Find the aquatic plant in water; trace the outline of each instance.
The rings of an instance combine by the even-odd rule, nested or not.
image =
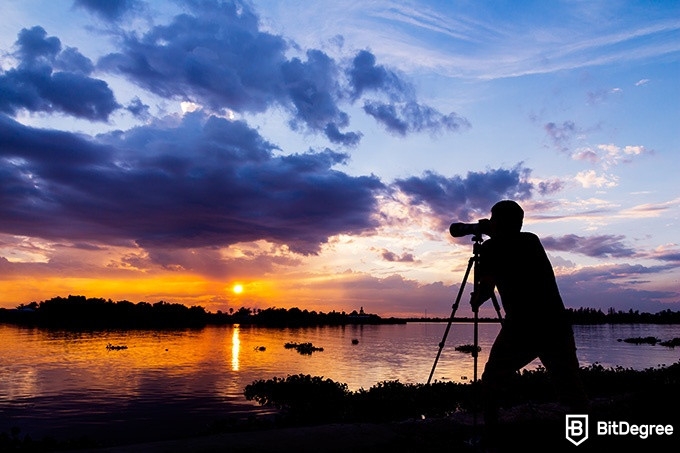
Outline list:
[[[299,353],[305,355],[310,355],[314,352],[325,350],[320,347],[315,347],[311,342],[305,343],[294,343],[290,342],[283,345],[287,349],[295,349]]]

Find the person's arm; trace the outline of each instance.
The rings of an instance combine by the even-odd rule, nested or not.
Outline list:
[[[495,255],[491,244],[492,240],[488,240],[480,246],[479,260],[475,265],[474,272],[474,276],[477,282],[475,289],[471,296],[471,305],[474,312],[485,302],[493,296],[496,284],[492,270],[492,262],[495,262]]]
[[[476,311],[481,305],[492,297],[494,291],[495,285],[493,279],[488,275],[482,275],[479,280],[476,290],[472,292],[471,297],[471,304],[473,311]]]

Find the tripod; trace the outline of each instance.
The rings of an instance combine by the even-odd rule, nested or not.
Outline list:
[[[473,278],[474,292],[478,293],[479,289],[479,283],[477,275],[477,267],[479,262],[480,252],[480,248],[483,241],[480,233],[473,235],[472,241],[474,242],[473,249],[473,256],[469,259],[467,268],[455,301],[452,307],[452,311],[442,339],[439,344],[439,348],[427,382],[428,386],[430,384],[450,330],[464,290],[467,280],[472,269],[474,274]],[[477,382],[478,356],[478,307],[473,305],[474,321],[474,342],[472,355],[474,360],[474,369],[473,382]],[[499,304],[494,292],[492,292],[491,298],[500,322],[503,322]]]

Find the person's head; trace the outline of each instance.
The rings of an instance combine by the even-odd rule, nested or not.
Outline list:
[[[524,213],[523,209],[515,201],[509,200],[503,200],[495,204],[491,209],[491,219],[492,230],[495,235],[501,235],[514,234],[520,232],[523,223]]]

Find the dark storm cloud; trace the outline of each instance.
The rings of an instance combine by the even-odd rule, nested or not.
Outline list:
[[[94,65],[91,60],[83,55],[75,48],[68,47],[58,54],[55,59],[55,68],[60,70],[73,72],[84,75],[88,75],[92,73],[94,69]]]
[[[39,169],[41,174],[47,174],[51,178],[57,174],[67,174],[70,168],[76,169],[86,166],[105,165],[112,154],[111,150],[107,147],[90,140],[87,136],[54,130],[39,129],[24,126],[4,115],[0,115],[0,158],[7,159],[16,159],[16,165],[31,164],[32,168]]]
[[[59,39],[55,37],[47,37],[46,31],[41,27],[34,27],[31,29],[22,29],[15,44],[16,48],[15,56],[21,60],[25,66],[31,66],[41,60],[49,62],[53,60],[61,50],[61,43]]]
[[[324,130],[325,134],[330,141],[337,144],[348,146],[354,146],[358,144],[361,139],[363,134],[357,132],[353,132],[341,133],[336,124],[332,123],[328,123]]]
[[[346,70],[352,87],[352,98],[356,100],[361,97],[364,92],[368,91],[376,93],[386,93],[393,101],[398,101],[406,97],[413,97],[413,91],[412,87],[404,82],[395,72],[384,66],[376,64],[376,57],[370,52],[366,50],[362,50],[353,58],[351,66]]]
[[[40,27],[34,27],[30,29],[23,29],[19,34],[14,55],[18,61],[17,67],[0,73],[0,111],[12,115],[23,109],[33,112],[59,112],[94,121],[106,121],[111,113],[120,107],[116,101],[113,93],[106,82],[88,76],[93,67],[92,62],[72,47],[62,51],[60,39],[53,37],[47,37],[46,31]]]
[[[74,6],[83,8],[105,20],[112,21],[117,21],[128,11],[139,5],[139,1],[135,0],[74,0]]]
[[[241,8],[233,2],[203,2],[192,9],[192,15],[186,14],[176,16],[168,25],[157,25],[143,35],[129,34],[124,36],[120,51],[105,56],[97,62],[100,68],[124,74],[133,82],[147,90],[166,98],[195,101],[217,110],[227,108],[241,112],[262,112],[277,98],[285,93],[280,67],[287,61],[284,52],[288,49],[284,38],[258,31],[258,18],[247,8]]]
[[[102,57],[97,64],[100,69],[121,74],[134,83],[164,98],[193,101],[209,107],[212,111],[261,112],[273,107],[282,107],[291,115],[290,126],[295,130],[323,133],[333,143],[352,146],[360,141],[361,131],[342,131],[349,126],[350,118],[341,105],[354,103],[365,94],[387,97],[389,102],[367,99],[364,110],[389,130],[400,134],[428,131],[456,131],[469,125],[466,120],[453,113],[445,115],[428,106],[418,103],[409,84],[405,82],[393,71],[376,63],[374,54],[362,50],[348,63],[338,62],[321,50],[309,49],[301,56],[288,57],[287,53],[293,48],[284,38],[260,30],[258,18],[249,5],[230,1],[216,1],[188,2],[190,12],[175,17],[169,24],[155,26],[141,36],[132,33],[122,36],[120,51]]]
[[[431,172],[427,172],[421,177],[412,177],[395,181],[396,187],[411,198],[413,204],[429,206],[435,215],[442,219],[443,225],[452,220],[465,222],[475,220],[480,216],[486,217],[492,205],[503,199],[513,199],[519,201],[530,198],[534,186],[527,180],[531,170],[518,166],[510,170],[506,169],[490,170],[486,172],[470,172],[464,177],[459,176],[447,177]]]
[[[149,126],[98,136],[96,140],[63,132],[39,130],[21,125],[5,117],[0,124],[0,171],[3,177],[0,183],[0,212],[2,232],[50,239],[110,243],[132,240],[146,248],[215,246],[262,239],[286,245],[296,252],[313,253],[333,234],[366,232],[375,226],[372,214],[376,209],[375,193],[384,187],[376,177],[353,177],[331,168],[346,161],[347,156],[329,150],[276,157],[272,153],[274,147],[243,122],[233,122],[196,113],[188,116],[175,127]]]
[[[623,243],[624,236],[612,235],[602,235],[586,237],[571,234],[560,237],[546,237],[541,240],[547,250],[567,251],[593,257],[627,257],[635,255],[635,251],[627,246]]]
[[[356,234],[372,230],[377,222],[377,193],[386,189],[376,176],[353,177],[337,169],[349,156],[330,150],[274,154],[275,147],[244,121],[227,121],[218,115],[230,111],[252,113],[275,109],[286,111],[293,130],[323,133],[331,143],[347,146],[358,145],[363,133],[352,130],[346,107],[362,101],[387,113],[369,112],[377,121],[399,134],[428,131],[457,130],[468,123],[454,114],[444,115],[416,100],[413,88],[392,70],[377,63],[375,55],[365,50],[339,61],[317,49],[301,51],[282,37],[260,30],[259,19],[248,3],[203,0],[180,3],[187,12],[146,30],[125,32],[119,25],[107,30],[118,50],[99,59],[96,65],[76,48],[65,47],[40,26],[20,31],[12,53],[14,66],[0,74],[0,230],[5,233],[100,245],[137,243],[146,248],[215,246],[265,239],[303,253],[315,253],[328,237],[339,233]],[[107,121],[115,110],[124,110],[151,124],[94,137],[25,126],[9,117],[23,111],[65,114],[94,121]],[[182,120],[163,118],[153,123],[149,107],[137,96],[125,106],[119,105],[106,82],[92,76],[95,67],[101,73],[121,74],[139,87],[168,100],[192,101],[204,106],[203,112],[186,115]],[[74,4],[113,22],[143,7],[139,2],[78,1]],[[500,170],[494,175],[470,175],[462,181],[467,202],[476,201],[475,178],[487,179],[502,176]]]

